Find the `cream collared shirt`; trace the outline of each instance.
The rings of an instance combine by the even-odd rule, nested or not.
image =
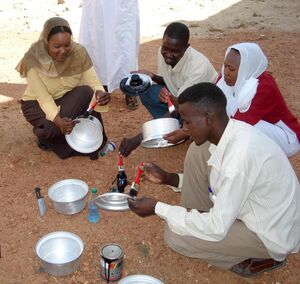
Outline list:
[[[201,53],[191,47],[188,47],[185,53],[178,63],[173,68],[169,65],[165,63],[164,59],[161,54],[160,50],[159,48],[158,55],[158,75],[162,76],[170,92],[176,97],[178,97],[182,91],[195,84],[203,82],[208,82],[215,83],[217,79],[218,74],[213,66],[207,58]]]
[[[210,148],[211,156],[207,164],[211,166],[210,185],[215,197],[214,205],[208,213],[199,213],[196,209],[189,212],[184,208],[179,206],[171,206],[162,202],[158,202],[155,208],[155,213],[166,221],[172,231],[180,235],[194,236],[209,241],[218,241],[223,239],[236,219],[242,220],[249,229],[258,235],[267,249],[271,257],[277,260],[282,260],[290,253],[295,253],[299,251],[300,243],[300,188],[298,179],[289,161],[277,144],[258,130],[246,123],[231,119],[228,124],[217,146],[212,144]]]
[[[41,108],[45,114],[48,120],[53,121],[55,117],[59,111],[59,107],[55,104],[54,100],[58,99],[62,97],[68,92],[74,88],[81,85],[87,85],[91,87],[94,91],[99,90],[104,90],[100,82],[97,77],[96,73],[93,67],[84,72],[80,74],[75,75],[66,77],[52,78],[45,75],[37,71],[33,68],[30,69],[27,75],[26,79],[28,85],[21,99],[25,101],[32,100],[37,100]]]

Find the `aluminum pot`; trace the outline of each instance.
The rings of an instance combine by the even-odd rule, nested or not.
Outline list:
[[[53,184],[48,190],[48,195],[53,204],[54,209],[59,213],[70,215],[77,213],[82,211],[86,204],[86,199],[88,192],[88,185],[84,181],[76,179],[66,179]]]
[[[56,231],[48,234],[44,236],[37,242],[36,247],[36,253],[40,259],[43,270],[48,273],[55,276],[64,276],[72,273],[78,269],[80,264],[80,257],[82,253],[84,248],[84,244],[80,237],[75,234],[69,232],[61,231]]]
[[[99,149],[102,144],[103,140],[103,127],[100,121],[95,117],[91,115],[87,117],[79,117],[75,119],[78,123],[74,127],[70,134],[65,135],[66,140],[70,147],[78,152],[83,153],[91,153]]]
[[[179,122],[177,119],[173,118],[158,118],[160,119],[155,119],[147,122],[143,124],[143,139],[141,143],[141,146],[148,148],[155,148],[166,147],[174,145],[163,138],[164,135],[176,130],[180,128]]]
[[[119,281],[118,284],[138,284],[136,283],[143,284],[164,284],[163,282],[158,279],[148,275],[140,275],[136,274],[138,275],[131,275],[124,278]]]

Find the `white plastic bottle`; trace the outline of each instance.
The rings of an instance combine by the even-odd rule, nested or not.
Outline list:
[[[102,157],[103,157],[111,152],[113,152],[116,148],[116,144],[114,142],[110,141],[108,141],[104,148],[100,151],[99,155]]]

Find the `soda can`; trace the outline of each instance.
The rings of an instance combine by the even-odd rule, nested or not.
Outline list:
[[[122,275],[124,262],[123,263],[124,252],[121,246],[117,244],[113,243],[110,243],[103,246],[100,251],[100,257],[101,255],[100,264],[100,271],[101,277],[109,283],[111,281],[116,281],[120,279]]]

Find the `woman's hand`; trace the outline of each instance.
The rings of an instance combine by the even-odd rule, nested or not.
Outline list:
[[[176,130],[163,136],[163,138],[169,142],[169,143],[176,144],[181,141],[185,139],[189,138],[189,137],[182,128],[177,130]]]
[[[102,105],[100,106],[107,105],[110,101],[110,93],[99,90],[97,90],[95,94],[95,97],[98,103],[98,105]]]
[[[67,118],[62,118],[58,115],[57,114],[53,121],[56,126],[60,128],[62,134],[70,134],[73,129],[73,128],[77,122],[72,120],[73,119]]]

